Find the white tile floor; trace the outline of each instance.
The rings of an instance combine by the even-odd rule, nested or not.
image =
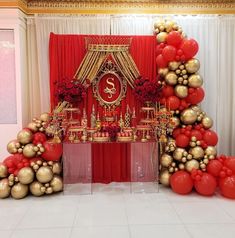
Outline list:
[[[30,196],[25,199],[19,200],[8,199],[0,200],[0,238],[32,238],[107,238],[154,238],[159,237],[170,238],[177,237],[182,238],[187,237],[204,238],[224,238],[235,237],[235,200],[229,200],[221,197],[219,194],[210,198],[200,196],[195,193],[185,196],[175,194],[169,189],[160,186],[159,193],[145,194],[131,194],[126,184],[118,184],[102,185],[98,184],[93,187],[93,195],[72,195],[74,196],[60,194],[52,196],[37,198]]]

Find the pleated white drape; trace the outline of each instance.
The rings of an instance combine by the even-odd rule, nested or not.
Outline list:
[[[235,117],[235,98],[232,93],[235,91],[235,76],[234,72],[235,66],[235,16],[217,16],[219,15],[207,16],[203,15],[197,16],[175,16],[167,15],[166,17],[175,20],[183,29],[189,38],[193,38],[197,40],[199,44],[199,52],[197,56],[201,63],[200,73],[205,81],[203,85],[206,95],[201,107],[214,119],[214,125],[213,129],[217,131],[220,139],[218,147],[219,153],[224,153],[230,155],[235,154],[235,127],[233,124]],[[34,19],[29,19],[28,32],[28,39],[37,39],[35,45],[28,40],[28,56],[34,57],[29,64],[29,78],[32,80],[31,85],[35,88],[39,84],[39,94],[31,93],[31,107],[38,107],[33,109],[32,113],[37,112],[49,111],[49,73],[48,52],[49,32],[64,34],[96,34],[129,35],[153,35],[153,24],[155,19],[164,16],[150,15],[117,15],[91,16],[70,17],[52,17],[38,16]]]

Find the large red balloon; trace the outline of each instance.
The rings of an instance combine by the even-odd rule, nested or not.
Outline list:
[[[198,130],[195,129],[191,131],[191,137],[196,137],[198,141],[199,140],[203,140],[201,139],[203,138],[201,132]]]
[[[225,197],[233,199],[235,199],[235,175],[232,176],[224,178],[221,178],[219,182],[219,186],[221,191],[221,194]]]
[[[171,31],[168,35],[166,40],[168,45],[171,45],[176,47],[180,45],[182,41],[182,37],[180,33],[177,31]]]
[[[172,189],[175,193],[182,194],[187,194],[191,192],[193,187],[193,181],[189,173],[185,171],[176,171],[170,178],[170,184]]]
[[[222,169],[223,165],[219,160],[215,159],[214,160],[210,160],[208,164],[206,169],[208,170],[206,171],[215,177],[218,177],[219,176]]]
[[[43,145],[44,149],[45,147],[45,151],[41,156],[42,158],[48,161],[59,161],[63,151],[62,143],[55,143],[48,141],[46,141]]]
[[[169,45],[165,47],[162,52],[162,55],[167,62],[172,61],[175,59],[176,52],[176,48],[173,46]]]
[[[232,170],[233,174],[235,174],[235,157],[229,157],[225,159],[224,162],[224,166],[225,166],[231,170]]]
[[[178,97],[174,96],[169,96],[171,97],[168,97],[166,101],[167,107],[168,108],[171,110],[177,110],[179,108],[180,104],[180,99]]]
[[[206,196],[210,196],[214,194],[217,186],[217,183],[215,177],[208,173],[203,173],[200,180],[195,180],[194,182],[194,186],[197,192],[202,195]]]
[[[169,85],[165,85],[162,89],[162,93],[164,97],[167,97],[175,95],[174,94],[174,88],[173,87]]]
[[[183,134],[179,134],[178,136],[177,134],[176,141],[176,145],[179,147],[184,148],[188,146],[189,144],[189,137],[187,137],[187,136]]]
[[[190,59],[194,57],[197,53],[199,48],[198,43],[193,39],[184,39],[181,44],[180,48],[183,52],[185,57],[185,59]]]
[[[200,87],[198,88],[192,89],[193,92],[188,94],[187,98],[184,99],[189,103],[194,105],[199,103],[203,100],[205,95],[204,90]]]
[[[36,132],[33,136],[33,144],[36,145],[39,143],[43,144],[47,139],[46,135],[44,133],[40,132]]]
[[[216,133],[214,131],[210,130],[206,130],[203,136],[203,139],[207,145],[211,146],[215,146],[216,145],[218,141],[218,137]]]
[[[157,56],[156,59],[156,63],[158,68],[163,68],[167,67],[167,63],[163,56],[161,55],[163,54],[161,54]]]

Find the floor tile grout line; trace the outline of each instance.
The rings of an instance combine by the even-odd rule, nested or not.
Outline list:
[[[79,205],[76,209],[76,211],[73,221],[72,226],[70,230],[69,237],[70,238],[72,237],[72,232],[75,226],[74,227],[76,219],[78,214],[79,214]]]

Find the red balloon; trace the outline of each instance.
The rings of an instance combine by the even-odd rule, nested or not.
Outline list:
[[[160,55],[161,53],[162,55],[162,51],[163,49],[161,45],[157,45],[156,48],[156,56]]]
[[[225,197],[233,199],[235,199],[235,175],[227,177],[224,178],[221,178],[219,182],[219,186],[221,191],[221,194]]]
[[[190,93],[190,92],[189,90],[189,95],[185,99],[187,102],[194,105],[199,103],[203,100],[205,95],[204,91],[200,86],[199,88],[195,88],[195,89],[191,91],[194,91]]]
[[[207,173],[203,173],[200,180],[195,180],[194,182],[194,186],[197,192],[202,195],[206,196],[210,196],[214,194],[217,186],[217,184],[216,180],[211,174]]]
[[[198,141],[199,140],[203,140],[201,139],[203,138],[201,132],[198,130],[195,129],[191,131],[191,137],[196,137]]]
[[[48,141],[46,141],[43,145],[44,149],[45,147],[45,151],[41,156],[42,158],[48,161],[59,161],[63,151],[62,143],[55,143]]]
[[[36,132],[33,136],[33,144],[36,145],[40,143],[43,144],[47,139],[46,135],[44,133],[40,132]]]
[[[165,47],[162,52],[162,55],[167,62],[172,61],[175,59],[176,52],[176,48],[173,46],[169,45]]]
[[[162,93],[164,97],[167,97],[175,95],[174,94],[174,88],[173,87],[169,85],[165,85],[162,89]]]
[[[166,40],[168,45],[171,45],[176,47],[179,46],[182,41],[182,37],[180,33],[177,31],[171,31],[168,35]]]
[[[176,128],[174,129],[172,134],[174,139],[180,134],[181,134],[181,129],[180,128]]]
[[[225,159],[224,162],[224,166],[225,166],[231,170],[232,170],[233,174],[235,174],[235,157],[229,157]]]
[[[158,68],[163,68],[167,67],[167,63],[162,55],[163,54],[161,54],[157,56],[156,59],[156,63]]]
[[[206,168],[208,173],[209,173],[215,177],[218,177],[219,176],[222,169],[223,165],[219,160],[215,159],[214,160],[210,160]]]
[[[179,108],[180,104],[180,99],[178,97],[174,96],[171,96],[167,98],[166,102],[167,108],[169,108],[171,110],[177,110]]]
[[[176,171],[170,178],[170,184],[172,189],[175,193],[182,194],[187,194],[191,192],[193,187],[193,181],[189,173],[185,171]]]
[[[210,130],[206,130],[203,136],[203,139],[208,146],[214,146],[216,145],[218,141],[218,137],[216,133],[214,131]]]
[[[197,53],[199,48],[198,43],[193,39],[184,39],[181,44],[180,49],[182,49],[183,53],[184,53],[185,59],[190,59],[194,57]]]
[[[189,139],[186,135],[182,134],[179,134],[176,138],[176,145],[179,147],[184,148],[188,146],[189,144]]]

